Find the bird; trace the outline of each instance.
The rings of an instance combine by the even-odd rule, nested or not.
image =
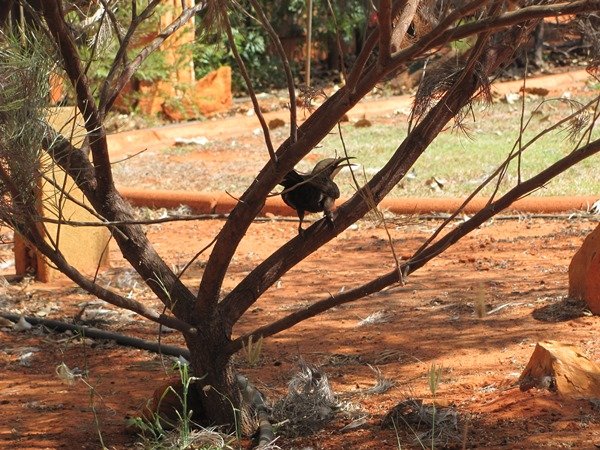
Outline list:
[[[345,157],[343,158],[329,158],[319,161],[314,167],[310,173],[301,173],[293,169],[287,173],[279,184],[284,187],[281,195],[284,202],[296,211],[299,218],[298,232],[301,236],[304,231],[302,227],[305,212],[323,212],[327,221],[332,224],[335,201],[340,195],[339,189],[333,179],[342,168],[351,165],[348,161],[353,157]]]

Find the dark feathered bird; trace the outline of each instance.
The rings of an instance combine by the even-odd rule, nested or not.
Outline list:
[[[349,158],[329,158],[318,162],[310,173],[300,173],[295,170],[288,172],[280,183],[284,188],[282,198],[286,204],[296,210],[300,221],[298,228],[299,234],[303,234],[302,223],[304,218],[305,212],[323,212],[327,220],[332,221],[335,201],[340,195],[339,188],[333,180],[336,175],[343,167],[352,165],[348,163]]]

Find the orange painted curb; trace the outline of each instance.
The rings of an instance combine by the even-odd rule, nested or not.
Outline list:
[[[197,214],[228,214],[239,201],[225,193],[217,192],[201,192],[150,190],[123,188],[119,192],[134,206],[156,208],[166,208],[173,209],[186,204]],[[590,196],[564,197],[530,197],[519,200],[506,210],[532,213],[555,213],[587,210],[599,198]],[[380,209],[389,211],[396,214],[411,214],[448,213],[453,212],[463,203],[464,199],[452,198],[402,198],[398,199],[384,199],[380,204]],[[270,214],[281,216],[294,216],[296,212],[284,204],[280,197],[269,197],[261,211],[261,215]],[[482,198],[475,198],[466,206],[465,212],[471,214],[478,211],[486,205],[488,199]],[[337,204],[342,204],[345,199],[341,199]]]

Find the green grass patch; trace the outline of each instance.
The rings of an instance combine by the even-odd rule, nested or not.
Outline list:
[[[464,121],[466,132],[452,126],[440,133],[414,166],[411,175],[404,180],[390,193],[391,197],[419,196],[430,197],[463,197],[469,194],[476,188],[506,160],[518,139],[521,112],[519,104],[497,103],[486,107],[475,105],[473,114]],[[400,116],[391,123],[377,124],[367,128],[356,128],[349,124],[342,125],[343,133],[348,151],[362,167],[358,170],[362,176],[363,168],[368,179],[386,163],[407,134],[406,116]],[[564,127],[545,135],[524,151],[520,164],[521,179],[526,180],[566,155],[575,148],[576,142],[569,138],[568,130]],[[597,154],[569,170],[534,194],[540,196],[567,195],[589,195],[600,194],[600,180],[597,175],[597,166],[600,161]],[[568,104],[556,102],[546,102],[536,113],[531,113],[539,106],[539,101],[526,103],[525,120],[531,120],[522,138],[523,146],[536,135],[570,113],[571,109]],[[519,170],[516,158],[511,164],[500,185],[500,192],[505,192],[517,183]],[[332,134],[323,143],[322,154],[344,153],[338,134]],[[349,175],[341,173],[337,180],[344,194],[351,194],[354,189]],[[443,186],[433,189],[432,177],[442,182]],[[494,183],[483,190],[481,194],[490,194],[494,188]]]

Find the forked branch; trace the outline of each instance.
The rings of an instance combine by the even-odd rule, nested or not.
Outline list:
[[[260,211],[268,194],[290,169],[325,137],[343,115],[380,81],[381,77],[399,68],[413,57],[466,34],[498,29],[541,16],[557,14],[564,6],[575,12],[591,11],[595,5],[580,1],[573,6],[563,4],[553,7],[506,14],[486,20],[486,26],[464,25],[443,32],[444,38],[438,38],[437,28],[411,46],[394,54],[384,73],[372,68],[358,76],[354,85],[350,82],[329,98],[315,111],[299,129],[298,140],[294,145],[287,139],[277,151],[278,164],[267,163],[257,176],[256,180],[240,198],[240,203],[234,208],[220,233],[208,261],[198,292],[198,297],[214,304],[218,301],[220,289],[233,255],[250,224]],[[222,304],[231,325],[236,322],[247,306],[253,302],[275,278],[280,270],[265,270],[274,267],[284,271],[319,247],[335,236],[337,232],[319,229],[318,232],[305,234],[306,242],[295,239],[282,248],[282,252],[298,252],[290,258],[282,253],[273,260],[269,259],[250,274],[248,279],[236,288]],[[453,97],[446,96],[441,100],[436,113],[440,116],[410,138],[410,146],[403,145],[397,155],[373,181],[379,186],[372,190],[377,196],[377,202],[394,186],[429,144],[428,140],[437,134],[440,128],[466,104],[476,89],[477,80],[467,79],[465,89],[453,91]],[[509,58],[518,41],[512,40],[510,47],[493,49],[486,57],[490,61],[483,61],[477,66],[484,76]],[[365,205],[352,200],[353,211],[339,225],[340,231],[364,214]],[[474,1],[459,11],[464,15],[469,8],[476,8]],[[233,306],[241,296],[245,298],[242,306]],[[270,281],[264,280],[264,274],[258,275],[262,271],[268,272]],[[488,68],[487,64],[492,60],[497,61]]]
[[[596,140],[583,147],[576,150],[536,175],[516,186],[496,201],[491,203],[467,220],[459,225],[439,240],[428,247],[418,252],[401,266],[403,276],[410,275],[446,250],[461,239],[519,199],[542,187],[558,175],[584,160],[600,152],[600,140]],[[330,296],[311,305],[301,310],[288,315],[272,323],[256,329],[232,341],[228,348],[228,352],[233,353],[241,349],[251,336],[257,337],[267,337],[290,328],[296,324],[319,314],[336,306],[362,299],[400,281],[400,275],[398,270],[393,270],[356,288],[348,290],[335,296]]]
[[[360,190],[347,202],[338,209],[339,213],[333,227],[328,227],[322,221],[308,228],[303,235],[293,239],[278,250],[256,268],[230,292],[220,305],[227,320],[232,326],[264,291],[289,269],[367,213],[373,206],[366,199],[372,199],[377,205],[383,198],[404,176],[433,140],[452,118],[469,102],[480,87],[482,76],[474,72],[481,70],[485,74],[490,74],[512,54],[513,46],[501,46],[488,48],[482,55],[473,54],[471,58],[476,58],[477,63],[468,62],[464,73],[407,137],[388,162],[363,189],[367,191]],[[519,34],[527,33],[524,28]]]
[[[109,303],[115,306],[132,311],[152,321],[178,330],[185,333],[195,334],[198,331],[190,325],[175,317],[164,315],[150,308],[135,300],[127,298],[105,288],[90,280],[67,262],[62,253],[46,242],[35,225],[36,220],[30,220],[31,226],[19,229],[20,233],[28,240],[50,261],[64,274],[88,292]]]

